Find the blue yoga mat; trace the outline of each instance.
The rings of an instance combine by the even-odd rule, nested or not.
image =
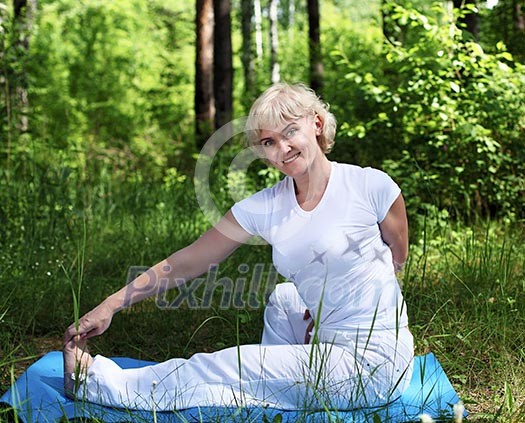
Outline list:
[[[425,413],[436,419],[453,417],[453,405],[459,402],[459,398],[439,363],[433,354],[416,357],[413,376],[408,390],[397,400],[385,406],[347,411],[289,411],[260,407],[239,408],[225,407],[204,407],[158,413],[110,408],[91,403],[71,400],[64,396],[63,385],[63,369],[62,352],[55,351],[47,354],[32,365],[26,371],[0,399],[2,403],[9,404],[22,422],[55,422],[64,417],[68,419],[84,417],[94,418],[108,422],[171,422],[175,423],[198,422],[271,422],[275,421],[290,422],[326,422],[330,421],[359,423],[364,422],[394,422],[419,421],[418,415]],[[123,368],[141,367],[152,363],[129,358],[113,358]]]

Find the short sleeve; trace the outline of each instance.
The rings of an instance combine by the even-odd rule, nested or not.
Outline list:
[[[377,217],[377,222],[380,223],[384,220],[390,208],[401,192],[400,188],[388,174],[380,170],[372,168],[366,168],[367,175],[366,182],[367,180],[366,187],[370,203]]]
[[[258,235],[265,238],[265,228],[267,224],[271,195],[270,190],[266,189],[253,194],[253,195],[234,204],[231,210],[233,215],[237,221],[245,231],[252,235]]]

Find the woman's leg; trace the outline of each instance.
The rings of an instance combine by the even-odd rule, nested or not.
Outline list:
[[[383,394],[378,395],[373,376],[365,369],[356,367],[356,361],[348,349],[329,344],[312,345],[246,345],[229,348],[213,353],[199,353],[188,359],[174,359],[155,365],[137,369],[123,369],[105,357],[97,356],[88,371],[86,379],[77,395],[89,401],[116,407],[135,409],[175,410],[200,406],[248,406],[252,405],[285,409],[319,409],[328,408],[341,410],[367,405],[377,405],[389,401]]]
[[[122,369],[115,362],[98,355],[89,367],[85,381],[81,384],[77,396],[90,401],[112,406],[139,409],[173,410],[201,406],[243,406],[250,405],[269,406],[284,409],[332,409],[343,410],[357,407],[381,405],[393,399],[397,393],[392,392],[393,377],[397,370],[395,360],[385,360],[385,354],[392,354],[382,349],[371,349],[366,338],[367,345],[364,350],[360,339],[349,337],[344,345],[327,343],[304,345],[303,337],[309,322],[303,320],[305,307],[292,284],[280,284],[270,298],[265,314],[263,345],[246,345],[230,348],[209,354],[196,354],[189,359],[174,359],[155,365],[137,369]]]

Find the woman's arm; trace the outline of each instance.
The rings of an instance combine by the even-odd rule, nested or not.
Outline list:
[[[180,285],[208,271],[211,265],[218,264],[226,258],[236,249],[252,236],[238,224],[230,210],[217,224],[189,246],[178,251],[149,269],[123,288],[108,297],[100,304],[81,318],[77,324],[72,324],[67,330],[64,337],[65,344],[77,336],[88,338],[99,335],[109,327],[113,315],[119,311],[158,293]]]
[[[392,252],[395,272],[397,272],[401,270],[408,256],[408,225],[404,200],[402,195],[400,193],[399,195],[390,208],[385,218],[379,225],[382,237],[384,241],[390,248]]]

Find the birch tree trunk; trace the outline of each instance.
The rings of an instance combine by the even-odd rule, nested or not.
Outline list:
[[[272,84],[276,83],[280,81],[280,69],[278,59],[278,12],[278,6],[279,0],[270,0],[269,16],[270,22],[270,58],[271,76],[271,80]]]
[[[241,0],[241,13],[242,17],[241,21],[242,33],[242,51],[241,60],[243,65],[245,93],[242,98],[242,102],[246,109],[249,109],[250,105],[253,100],[254,94],[255,72],[252,48],[252,36],[253,28],[252,19],[254,7],[254,3],[253,0]]]
[[[260,0],[254,0],[254,13],[255,33],[256,49],[256,53],[258,60],[261,60],[263,55],[263,48],[262,25],[262,17],[261,4]]]
[[[16,123],[17,129],[22,133],[29,131],[28,115],[29,111],[28,90],[28,80],[25,68],[25,60],[29,51],[30,35],[33,21],[37,6],[37,0],[13,0],[13,16],[14,22],[15,40],[14,44],[15,52],[19,66],[15,73],[15,95],[14,97],[19,118]]]
[[[290,42],[293,42],[295,29],[294,30],[295,20],[295,0],[289,0],[288,17],[289,15],[288,24],[289,36]]]
[[[11,145],[12,141],[12,133],[13,125],[11,113],[11,98],[10,75],[10,71],[8,61],[8,48],[7,37],[9,29],[7,6],[2,4],[0,10],[0,59],[2,87],[1,86],[2,99],[4,104],[0,105],[0,109],[5,110],[5,135],[6,145],[5,147],[6,155],[7,183],[9,184],[10,180]],[[0,130],[2,133],[4,125],[1,123]],[[0,139],[3,144],[3,135]]]

